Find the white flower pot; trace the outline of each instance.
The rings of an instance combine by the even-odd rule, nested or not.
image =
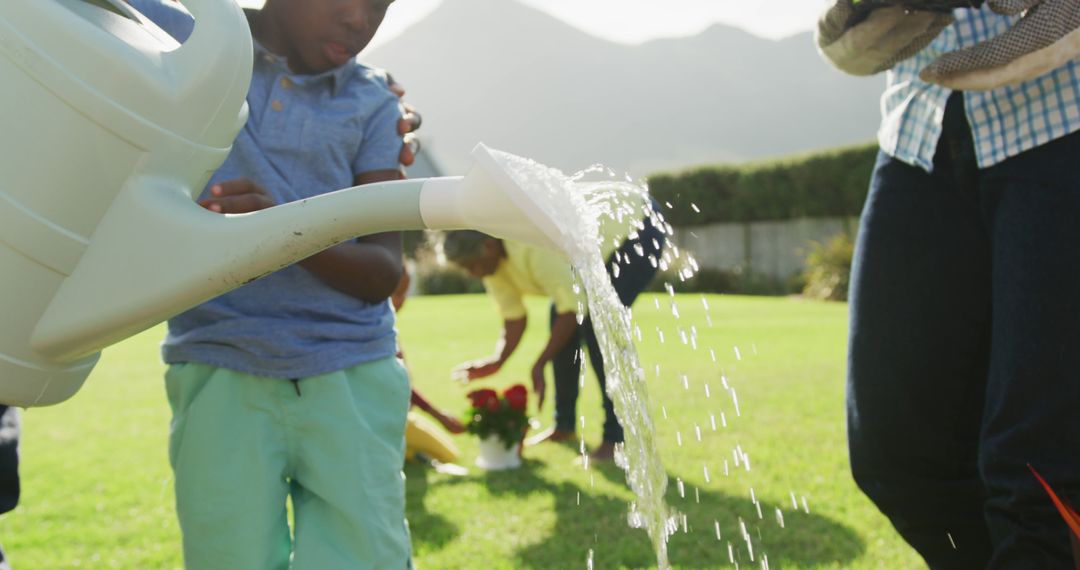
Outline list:
[[[479,443],[479,455],[474,463],[479,467],[486,470],[500,470],[518,468],[521,464],[521,459],[519,453],[520,443],[516,443],[508,448],[502,440],[497,436],[492,435],[481,439]]]

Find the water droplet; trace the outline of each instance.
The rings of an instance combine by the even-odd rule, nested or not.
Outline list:
[[[806,514],[809,514],[809,509],[806,497],[802,496],[801,498],[803,509]]]
[[[718,521],[714,519],[714,527],[716,536],[718,541],[721,540],[721,533],[720,526]]]
[[[593,570],[594,566],[594,554],[593,549],[589,549],[587,559],[587,570]]]
[[[798,510],[799,506],[794,492],[792,490],[790,493],[790,497],[792,502],[792,506],[793,510]]]
[[[785,524],[783,514],[780,508],[775,508],[775,514],[778,524],[781,528],[785,528]]]
[[[685,491],[684,484],[680,477],[676,479],[678,492],[681,498],[685,498]]]
[[[708,483],[710,482],[710,478],[708,466],[707,465],[703,465],[703,469],[704,477],[705,482]]]
[[[717,363],[717,359],[716,354],[714,349],[710,349],[709,351],[710,357],[713,363]]]
[[[717,431],[717,427],[716,418],[714,414],[710,413],[710,420],[712,431]]]
[[[951,534],[952,533],[947,533],[947,536],[950,543],[953,549],[955,550],[957,549],[956,544]]]
[[[681,432],[676,430],[676,434],[677,444],[680,448],[682,445],[682,439]]]
[[[741,354],[739,349],[738,346],[733,346],[735,356],[737,361],[741,361]]]
[[[684,388],[684,389],[689,390],[688,377],[686,374],[682,374],[681,376],[680,374],[680,380],[681,378]]]
[[[695,432],[697,441],[700,443],[702,440],[701,430],[699,425],[695,424]]]
[[[749,490],[751,500],[754,505],[758,504],[755,493],[753,487],[750,487]]]
[[[690,203],[691,207],[696,213],[700,213],[700,209],[698,207],[695,203]]]
[[[708,383],[705,383],[704,386],[705,394],[707,399],[711,398],[711,394],[710,387]]]

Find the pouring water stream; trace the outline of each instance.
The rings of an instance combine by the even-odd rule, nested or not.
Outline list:
[[[635,345],[631,310],[623,306],[611,284],[600,249],[600,226],[603,220],[625,224],[640,223],[640,207],[634,204],[648,204],[647,191],[643,186],[628,182],[587,182],[569,177],[558,170],[508,153],[493,151],[492,155],[512,179],[529,194],[548,219],[559,221],[562,240],[561,246],[573,265],[575,273],[585,289],[588,307],[603,356],[607,380],[607,390],[625,432],[625,444],[616,458],[617,464],[625,470],[627,481],[637,498],[629,514],[629,525],[647,530],[657,557],[658,569],[668,569],[667,539],[677,528],[674,512],[664,500],[668,482],[666,472],[658,452],[654,426],[650,413],[645,371],[640,363]],[[651,208],[646,214],[655,217],[657,227],[666,227]]]

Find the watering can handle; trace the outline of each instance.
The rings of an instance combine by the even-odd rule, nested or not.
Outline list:
[[[196,20],[192,35],[178,48],[164,55],[166,65],[171,69],[177,90],[182,93],[183,104],[228,110],[240,108],[246,98],[251,79],[253,46],[251,35],[245,15],[235,0],[180,0]],[[205,133],[208,139],[220,138],[230,145],[237,130],[235,114],[231,117],[227,115],[223,117],[215,117],[206,126]]]

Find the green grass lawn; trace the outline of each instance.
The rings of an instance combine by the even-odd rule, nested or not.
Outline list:
[[[668,545],[675,568],[730,568],[729,549],[741,568],[760,568],[766,556],[769,568],[920,568],[922,563],[850,481],[845,452],[843,393],[846,305],[788,299],[685,295],[676,297],[679,317],[674,316],[667,295],[641,297],[634,313],[644,337],[638,348],[646,370],[657,438],[670,481],[668,502],[685,517]],[[181,560],[166,448],[169,417],[157,347],[164,330],[159,327],[107,350],[84,389],[67,403],[23,413],[23,500],[18,510],[0,518],[0,540],[17,570],[76,568],[181,568]],[[473,467],[477,443],[467,436],[457,438],[469,476],[444,475],[418,465],[406,465],[409,516],[417,565],[420,569],[587,568],[654,568],[656,560],[644,531],[626,526],[628,505],[633,499],[620,470],[609,465],[575,466],[576,447],[549,444],[527,449],[523,469],[488,474]],[[449,369],[463,361],[492,353],[500,325],[491,302],[483,296],[411,298],[400,316],[400,332],[415,382],[432,401],[458,414],[466,408],[465,388],[449,379]],[[547,306],[534,302],[529,334],[506,368],[484,385],[499,387],[528,380],[528,369],[545,336]],[[587,446],[599,443],[601,417],[598,390],[590,374],[579,403]],[[680,341],[680,331],[697,333],[697,349]],[[750,471],[734,463],[739,449],[750,458]],[[538,416],[545,426],[551,424],[550,402]],[[744,526],[753,546],[753,562],[740,529]],[[738,395],[739,415],[724,380]]]

